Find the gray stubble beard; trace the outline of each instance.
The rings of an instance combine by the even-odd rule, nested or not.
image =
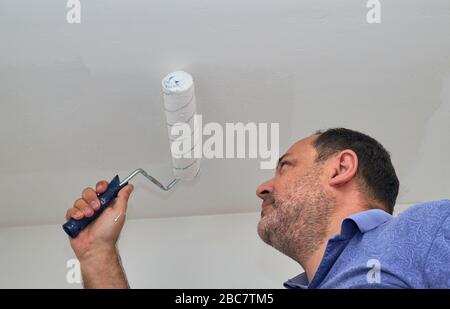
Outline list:
[[[303,176],[295,181],[295,182],[288,190],[285,197],[280,197],[276,192],[273,196],[274,200],[274,209],[268,214],[261,219],[258,225],[258,233],[262,240],[276,249],[300,263],[314,253],[326,239],[327,231],[330,222],[331,216],[335,208],[335,201],[330,193],[325,192],[325,190],[317,179],[321,170],[313,170],[312,173]],[[300,190],[308,187],[308,191]]]

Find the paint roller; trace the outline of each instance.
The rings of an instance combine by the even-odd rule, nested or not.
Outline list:
[[[167,191],[173,188],[176,183],[181,180],[190,180],[196,177],[199,171],[200,165],[200,159],[193,156],[181,156],[172,154],[172,159],[174,178],[168,185],[164,185],[141,168],[136,169],[121,182],[117,174],[110,182],[106,191],[98,196],[100,203],[99,209],[90,217],[85,217],[79,220],[71,219],[63,225],[63,229],[70,237],[74,238],[88,225],[101,215],[101,214],[111,203],[116,198],[119,191],[128,184],[130,180],[140,173],[162,190]],[[193,79],[191,75],[182,71],[177,71],[167,75],[162,81],[162,85],[165,111],[170,144],[172,149],[172,144],[180,137],[171,133],[174,126],[189,125],[192,133],[191,135],[192,141],[195,133],[194,120],[196,109],[196,103]],[[193,153],[197,144],[190,151]]]

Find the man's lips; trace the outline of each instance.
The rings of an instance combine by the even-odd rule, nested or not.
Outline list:
[[[261,206],[261,216],[265,210],[266,209],[269,207],[271,207],[273,205],[273,201],[270,200],[264,201]]]
[[[267,207],[268,206],[272,205],[272,201],[267,201],[269,202],[264,201],[261,206],[261,209],[263,209]]]

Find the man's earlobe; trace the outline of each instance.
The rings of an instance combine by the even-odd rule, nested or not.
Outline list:
[[[356,174],[358,167],[358,158],[356,154],[353,150],[347,149],[336,154],[334,164],[335,164],[334,169],[332,176],[330,180],[330,185],[339,185],[344,184],[352,180]]]

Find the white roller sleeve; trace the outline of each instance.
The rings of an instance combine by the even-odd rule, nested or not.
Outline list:
[[[194,152],[198,144],[194,145],[194,135],[199,133],[199,127],[194,133],[194,116],[196,112],[196,103],[193,79],[191,75],[182,71],[176,71],[163,78],[162,83],[164,102],[164,106],[170,143],[171,149],[173,143],[177,136],[172,136],[171,131],[172,127],[185,123],[189,124],[192,134],[190,138],[192,150],[188,150],[191,154],[191,158],[178,158],[172,154],[173,167],[175,178],[185,180],[193,179],[198,173],[200,166],[200,158],[194,158]]]

